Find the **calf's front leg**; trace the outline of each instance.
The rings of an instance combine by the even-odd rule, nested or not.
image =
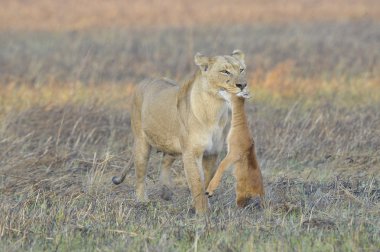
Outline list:
[[[222,161],[216,171],[216,172],[213,177],[208,186],[206,192],[206,196],[207,194],[209,198],[210,197],[214,194],[214,192],[219,185],[220,182],[226,169],[228,168],[236,162],[236,160],[231,156],[230,151],[225,158]]]

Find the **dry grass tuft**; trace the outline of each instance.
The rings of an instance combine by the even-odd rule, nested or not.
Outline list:
[[[3,139],[0,146],[3,163],[2,174],[8,178],[3,181],[4,193],[12,195],[21,193],[30,192],[30,186],[36,190],[52,190],[59,194],[65,194],[78,189],[78,185],[69,181],[80,179],[83,174],[90,171],[91,167],[95,169],[104,169],[112,158],[107,154],[110,149],[117,149],[120,154],[130,141],[129,137],[130,131],[129,115],[124,111],[117,111],[108,109],[101,104],[93,104],[89,106],[67,104],[63,106],[43,107],[33,107],[17,114],[4,123]],[[55,176],[66,174],[63,180],[55,180]],[[96,177],[99,175],[96,171],[91,177]],[[116,139],[118,140],[119,145],[115,145]],[[90,178],[90,184],[95,183]]]
[[[68,104],[63,106],[33,107],[22,112],[10,119],[6,125],[5,129],[7,133],[16,137],[21,137],[26,135],[30,135],[29,139],[34,146],[38,146],[39,140],[45,138],[47,143],[51,143],[56,146],[65,146],[69,148],[80,150],[88,146],[106,146],[108,140],[119,139],[126,136],[129,129],[129,116],[127,111],[116,111],[108,109],[102,104],[95,104],[88,106],[84,106],[73,104]]]

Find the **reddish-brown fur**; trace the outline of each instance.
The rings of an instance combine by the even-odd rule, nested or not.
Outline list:
[[[225,170],[232,165],[235,165],[234,175],[236,179],[236,202],[239,207],[245,207],[251,197],[257,196],[264,197],[264,190],[261,172],[257,159],[255,151],[255,144],[250,132],[247,119],[244,108],[245,99],[231,94],[230,99],[232,107],[232,113],[231,128],[229,132],[227,140],[228,146],[228,153],[219,166],[205,193],[212,197],[214,191],[218,186]]]

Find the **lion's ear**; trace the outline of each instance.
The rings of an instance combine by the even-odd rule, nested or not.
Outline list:
[[[200,67],[202,71],[207,71],[209,67],[209,63],[210,63],[209,57],[205,56],[198,52],[194,57],[194,61],[196,65]]]
[[[244,60],[245,56],[243,52],[237,49],[238,50],[235,50],[233,51],[232,56],[239,60],[244,62]]]

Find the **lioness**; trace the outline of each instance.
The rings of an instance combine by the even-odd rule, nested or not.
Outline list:
[[[228,147],[228,152],[226,156],[220,164],[214,176],[210,182],[205,194],[211,197],[218,186],[225,170],[230,166],[235,165],[234,175],[236,179],[236,202],[239,207],[243,207],[246,206],[250,197],[259,196],[261,199],[264,195],[264,189],[262,180],[262,176],[256,155],[254,141],[251,135],[247,119],[244,108],[245,98],[248,98],[248,93],[241,92],[238,96],[227,94],[224,95],[231,101],[232,111],[231,127],[230,128],[227,139]]]
[[[208,57],[197,53],[194,58],[195,63],[199,68],[191,80],[181,86],[177,86],[174,82],[166,79],[156,79],[143,81],[137,87],[132,100],[131,121],[134,138],[134,163],[136,179],[136,196],[139,201],[147,201],[145,186],[146,169],[151,147],[164,152],[160,178],[163,188],[170,188],[170,167],[175,159],[175,155],[182,155],[187,182],[190,188],[196,213],[205,213],[208,208],[208,199],[205,194],[205,190],[214,174],[216,160],[223,147],[225,136],[224,130],[228,120],[228,102],[224,94],[226,92],[233,95],[240,93],[247,85],[245,70],[244,55],[241,51],[236,50],[230,55]],[[112,178],[115,184],[121,183],[124,179],[127,171],[125,169],[121,176]]]

